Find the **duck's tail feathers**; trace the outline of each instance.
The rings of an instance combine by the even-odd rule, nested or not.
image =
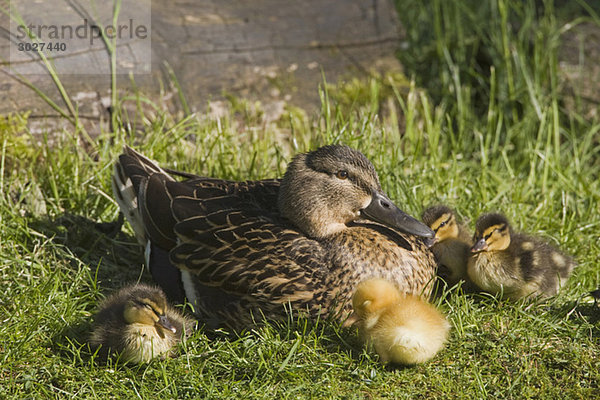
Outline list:
[[[140,205],[145,202],[139,197],[144,194],[147,183],[151,176],[158,175],[162,181],[173,181],[174,179],[164,170],[158,166],[158,164],[127,146],[124,146],[123,152],[115,163],[112,179],[112,187],[114,196],[122,212],[132,227],[138,240],[141,244],[145,245],[148,239]]]

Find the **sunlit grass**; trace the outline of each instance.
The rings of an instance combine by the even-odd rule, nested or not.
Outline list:
[[[600,283],[598,232],[600,228],[600,124],[564,108],[553,82],[557,76],[554,50],[562,28],[551,6],[533,14],[531,2],[495,1],[493,11],[470,7],[471,1],[421,2],[398,0],[399,6],[418,12],[437,9],[430,31],[435,34],[431,40],[419,33],[416,25],[406,22],[412,46],[421,46],[433,66],[429,72],[408,68],[407,78],[396,75],[322,86],[322,111],[315,116],[290,106],[277,121],[268,120],[259,104],[230,97],[227,116],[217,119],[187,113],[179,118],[138,95],[121,99],[115,132],[101,132],[90,151],[80,146],[71,132],[53,132],[53,146],[27,132],[25,114],[1,119],[0,278],[0,398],[440,398],[592,398],[599,395],[598,309],[583,296]],[[361,346],[354,331],[326,321],[311,322],[301,320],[262,328],[237,335],[199,331],[180,349],[180,357],[138,366],[98,362],[86,346],[90,318],[99,300],[116,288],[137,280],[150,281],[142,266],[143,256],[128,226],[117,234],[111,224],[119,213],[110,191],[111,163],[126,143],[169,167],[231,179],[256,179],[281,176],[293,154],[335,141],[360,149],[373,161],[388,195],[407,211],[417,216],[430,203],[445,202],[456,208],[461,216],[472,222],[482,211],[504,211],[516,228],[538,235],[576,257],[579,264],[561,294],[544,302],[507,302],[485,295],[466,296],[455,290],[437,301],[454,326],[448,346],[429,363],[411,368],[388,368]],[[490,63],[487,73],[469,55],[473,32],[479,33]],[[133,115],[125,113],[125,102],[144,103]],[[503,18],[519,22],[500,30]],[[437,84],[425,84],[430,74],[438,77]],[[474,26],[451,22],[466,17]],[[532,35],[533,27],[539,26],[540,36]],[[473,18],[481,12],[487,19]]]

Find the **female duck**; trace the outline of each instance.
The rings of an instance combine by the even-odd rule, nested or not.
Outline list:
[[[349,315],[351,297],[356,283],[370,277],[381,277],[392,281],[402,292],[429,295],[437,266],[431,253],[421,239],[434,237],[430,229],[395,206],[383,192],[373,166],[363,154],[346,146],[331,145],[294,157],[282,180],[234,182],[165,170],[127,146],[115,166],[113,189],[121,209],[133,227],[140,242],[146,246],[147,263],[156,281],[174,298],[186,297],[193,305],[196,315],[210,327],[244,328],[259,318],[277,319],[284,316],[287,304],[295,311],[306,311],[310,317],[336,315],[342,319]],[[171,175],[185,177],[184,181],[176,181]]]
[[[94,319],[94,326],[90,341],[93,348],[99,350],[104,357],[110,352],[118,353],[125,361],[134,363],[147,362],[158,356],[163,356],[171,354],[174,346],[183,338],[186,333],[190,333],[192,326],[191,321],[169,306],[163,292],[158,288],[142,284],[124,287],[109,297],[100,305],[99,310]]]

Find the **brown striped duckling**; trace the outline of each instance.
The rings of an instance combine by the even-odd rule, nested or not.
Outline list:
[[[106,356],[110,353],[117,353],[125,361],[135,363],[147,362],[158,356],[163,357],[173,354],[174,347],[185,335],[190,333],[192,326],[192,322],[168,304],[165,295],[161,289],[143,284],[137,284],[120,289],[102,302],[95,317],[90,341],[93,349],[99,349],[99,354]]]
[[[373,346],[383,362],[388,362],[408,365],[422,363],[431,359],[443,348],[448,336],[450,325],[441,312],[421,297],[411,294],[402,294],[396,286],[387,280],[375,278],[363,281],[358,285],[352,300],[354,311],[357,317],[357,323],[362,339],[368,344]]]
[[[556,294],[567,279],[575,265],[572,258],[560,252],[549,245],[535,238],[513,232],[507,218],[503,215],[496,213],[483,214],[477,221],[474,240],[475,243],[471,249],[472,255],[468,264],[468,274],[472,281],[483,290],[493,294],[502,293],[506,298],[516,299],[532,295],[539,295],[550,296]]]
[[[472,236],[467,227],[458,221],[456,214],[450,207],[443,205],[436,205],[428,208],[423,212],[422,217],[423,222],[431,228],[435,233],[435,237],[431,248],[438,263],[438,275],[451,287],[455,285],[460,281],[464,281],[463,288],[466,291],[471,291],[476,289],[467,275],[467,263],[471,253],[470,251],[472,244]]]
[[[357,283],[369,277],[381,277],[390,280],[404,292],[418,294],[431,292],[436,266],[433,255],[424,242],[424,238],[434,238],[431,229],[398,208],[383,191],[375,168],[362,153],[345,145],[329,145],[294,157],[282,179],[237,182],[163,169],[154,162],[126,146],[116,163],[113,178],[113,191],[121,210],[132,226],[140,243],[146,247],[147,264],[155,280],[173,297],[185,296],[192,305],[197,317],[210,328],[244,329],[265,319],[284,320],[289,309],[315,319],[330,316],[345,320],[351,312],[351,298]]]

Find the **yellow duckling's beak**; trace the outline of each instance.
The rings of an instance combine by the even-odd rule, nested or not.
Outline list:
[[[426,238],[432,238],[436,235],[429,227],[402,211],[383,193],[374,191],[372,195],[372,199],[369,205],[365,208],[361,210],[361,214],[367,218],[386,225],[392,228],[397,229],[406,233]]]
[[[158,325],[167,330],[169,330],[173,333],[177,333],[177,329],[176,328],[169,320],[166,316],[167,315],[160,315],[156,325]]]
[[[486,250],[488,246],[486,240],[483,238],[478,241],[475,244],[471,249],[471,252],[474,253]]]

